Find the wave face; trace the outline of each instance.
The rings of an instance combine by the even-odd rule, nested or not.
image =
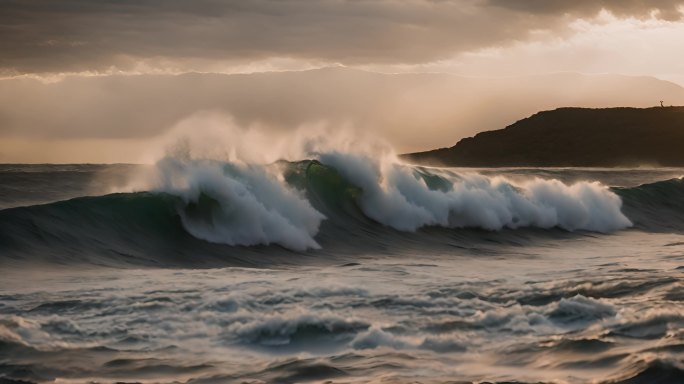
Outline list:
[[[680,177],[637,186],[632,188],[614,188],[615,192],[624,200],[624,211],[632,220],[637,228],[652,231],[681,233],[684,228],[684,178]]]
[[[294,252],[362,253],[372,250],[408,247],[412,249],[448,247],[482,238],[482,230],[496,237],[495,241],[519,241],[523,230],[550,230],[558,235],[574,231],[608,233],[631,227],[633,216],[640,228],[650,228],[654,222],[663,223],[657,216],[660,209],[669,209],[668,196],[683,190],[681,181],[612,190],[600,183],[583,181],[567,184],[555,179],[528,177],[514,181],[510,178],[444,169],[413,167],[395,163],[374,161],[362,156],[333,152],[320,155],[319,159],[291,163],[285,162],[264,166],[203,161],[184,161],[168,158],[159,162],[148,191],[79,198],[43,205],[13,208],[0,211],[0,246],[10,258],[20,259],[30,254],[66,262],[85,258],[98,263],[110,258],[136,263],[176,262],[188,257],[185,263],[210,262],[235,256],[245,260],[255,253],[262,255],[272,246]],[[627,217],[622,211],[623,198],[626,202]]]

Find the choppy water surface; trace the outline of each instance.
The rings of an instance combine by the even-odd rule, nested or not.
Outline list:
[[[0,210],[0,382],[74,382],[78,383],[149,382],[223,383],[228,382],[355,382],[574,383],[667,384],[684,382],[684,215],[679,170],[479,170],[477,179],[461,175],[465,172],[420,169],[429,191],[443,191],[443,196],[416,190],[398,175],[396,194],[377,189],[375,199],[413,196],[408,203],[394,202],[414,224],[427,217],[407,209],[428,204],[417,199],[435,198],[454,210],[459,196],[472,198],[482,192],[505,201],[498,212],[512,212],[517,219],[502,214],[491,221],[472,216],[466,222],[447,217],[446,221],[409,230],[395,227],[395,217],[368,205],[362,194],[371,190],[362,180],[340,172],[353,188],[345,184],[341,196],[333,193],[338,182],[325,175],[303,180],[294,172],[288,182],[302,187],[310,207],[325,216],[316,232],[304,230],[318,246],[302,250],[283,244],[233,245],[208,242],[193,235],[192,230],[211,230],[186,220],[206,208],[175,191],[114,195]],[[600,180],[614,188],[569,189],[554,182],[542,185],[544,194],[523,182],[533,176],[559,180],[570,186],[576,180]],[[455,177],[467,183],[444,191],[442,181]],[[606,226],[621,224],[607,232],[581,228],[593,222]],[[210,199],[220,205],[225,196],[202,184]],[[547,228],[548,206],[552,202],[560,217]],[[243,177],[243,185],[275,185]],[[221,210],[220,223],[230,229],[230,218]],[[502,175],[511,182],[512,190],[495,180]],[[572,207],[589,207],[587,212],[573,216]],[[502,228],[483,229],[483,223],[503,223]],[[289,223],[307,226],[309,215]],[[613,216],[597,221],[596,210]],[[41,195],[45,203],[63,198]],[[490,212],[478,205],[470,214]],[[616,215],[612,195],[620,198]],[[540,205],[528,206],[520,197]],[[630,224],[622,227],[622,213]],[[432,205],[426,212],[439,213]]]

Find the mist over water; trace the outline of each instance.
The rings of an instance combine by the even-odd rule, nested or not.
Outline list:
[[[659,383],[676,383],[683,380],[684,322],[683,289],[684,247],[684,184],[681,169],[455,169],[418,167],[399,163],[390,151],[331,147],[325,141],[285,147],[307,155],[285,161],[243,159],[230,146],[219,156],[202,157],[193,152],[194,144],[177,146],[151,166],[2,166],[0,177],[4,180],[0,216],[0,379],[9,382],[176,382],[199,383],[248,382],[382,382]],[[40,184],[44,193],[25,193]],[[131,174],[137,174],[132,183],[122,182]]]

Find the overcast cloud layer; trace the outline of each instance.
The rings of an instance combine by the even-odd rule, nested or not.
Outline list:
[[[236,64],[275,58],[284,58],[351,65],[380,64],[419,64],[451,57],[460,53],[490,47],[503,47],[517,42],[560,36],[570,33],[568,26],[579,18],[591,19],[604,9],[621,18],[658,18],[666,20],[681,20],[683,0],[640,1],[636,0],[453,0],[391,0],[381,1],[359,0],[195,0],[191,1],[171,0],[110,1],[98,0],[0,0],[0,70],[6,74],[131,70],[145,63],[149,66],[202,70],[200,63],[220,60]]]
[[[673,80],[683,86],[684,0],[146,0],[0,0],[0,162],[84,162],[139,161],[177,126],[185,124],[198,131],[209,126],[229,126],[283,136],[309,127],[367,132],[385,139],[399,151],[423,150],[454,144],[457,140],[483,130],[497,129],[540,110],[566,106],[607,107],[684,104],[684,88],[657,79]]]

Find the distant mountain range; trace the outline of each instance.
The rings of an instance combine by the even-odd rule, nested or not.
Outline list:
[[[647,165],[670,166],[684,166],[684,107],[654,107],[645,109],[631,108],[612,108],[600,109],[578,108],[564,108],[536,113],[503,129],[478,133],[475,137],[464,138],[452,147],[403,155],[404,159],[413,163],[435,165],[485,167],[518,166],[636,166]]]
[[[411,152],[432,148],[487,130],[497,129],[538,111],[566,106],[599,108],[616,106],[643,107],[657,106],[662,99],[666,104],[684,105],[684,88],[673,83],[652,78],[614,75],[587,75],[572,73],[497,78],[467,77],[441,73],[401,74],[383,74],[345,68],[326,68],[306,71],[235,74],[190,73],[179,75],[151,75],[71,76],[59,81],[46,83],[31,78],[0,79],[0,137],[24,137],[46,139],[124,139],[147,140],[163,133],[179,121],[199,111],[218,111],[232,116],[238,126],[262,129],[284,135],[303,125],[327,126],[334,130],[351,127],[383,137],[400,152]]]

